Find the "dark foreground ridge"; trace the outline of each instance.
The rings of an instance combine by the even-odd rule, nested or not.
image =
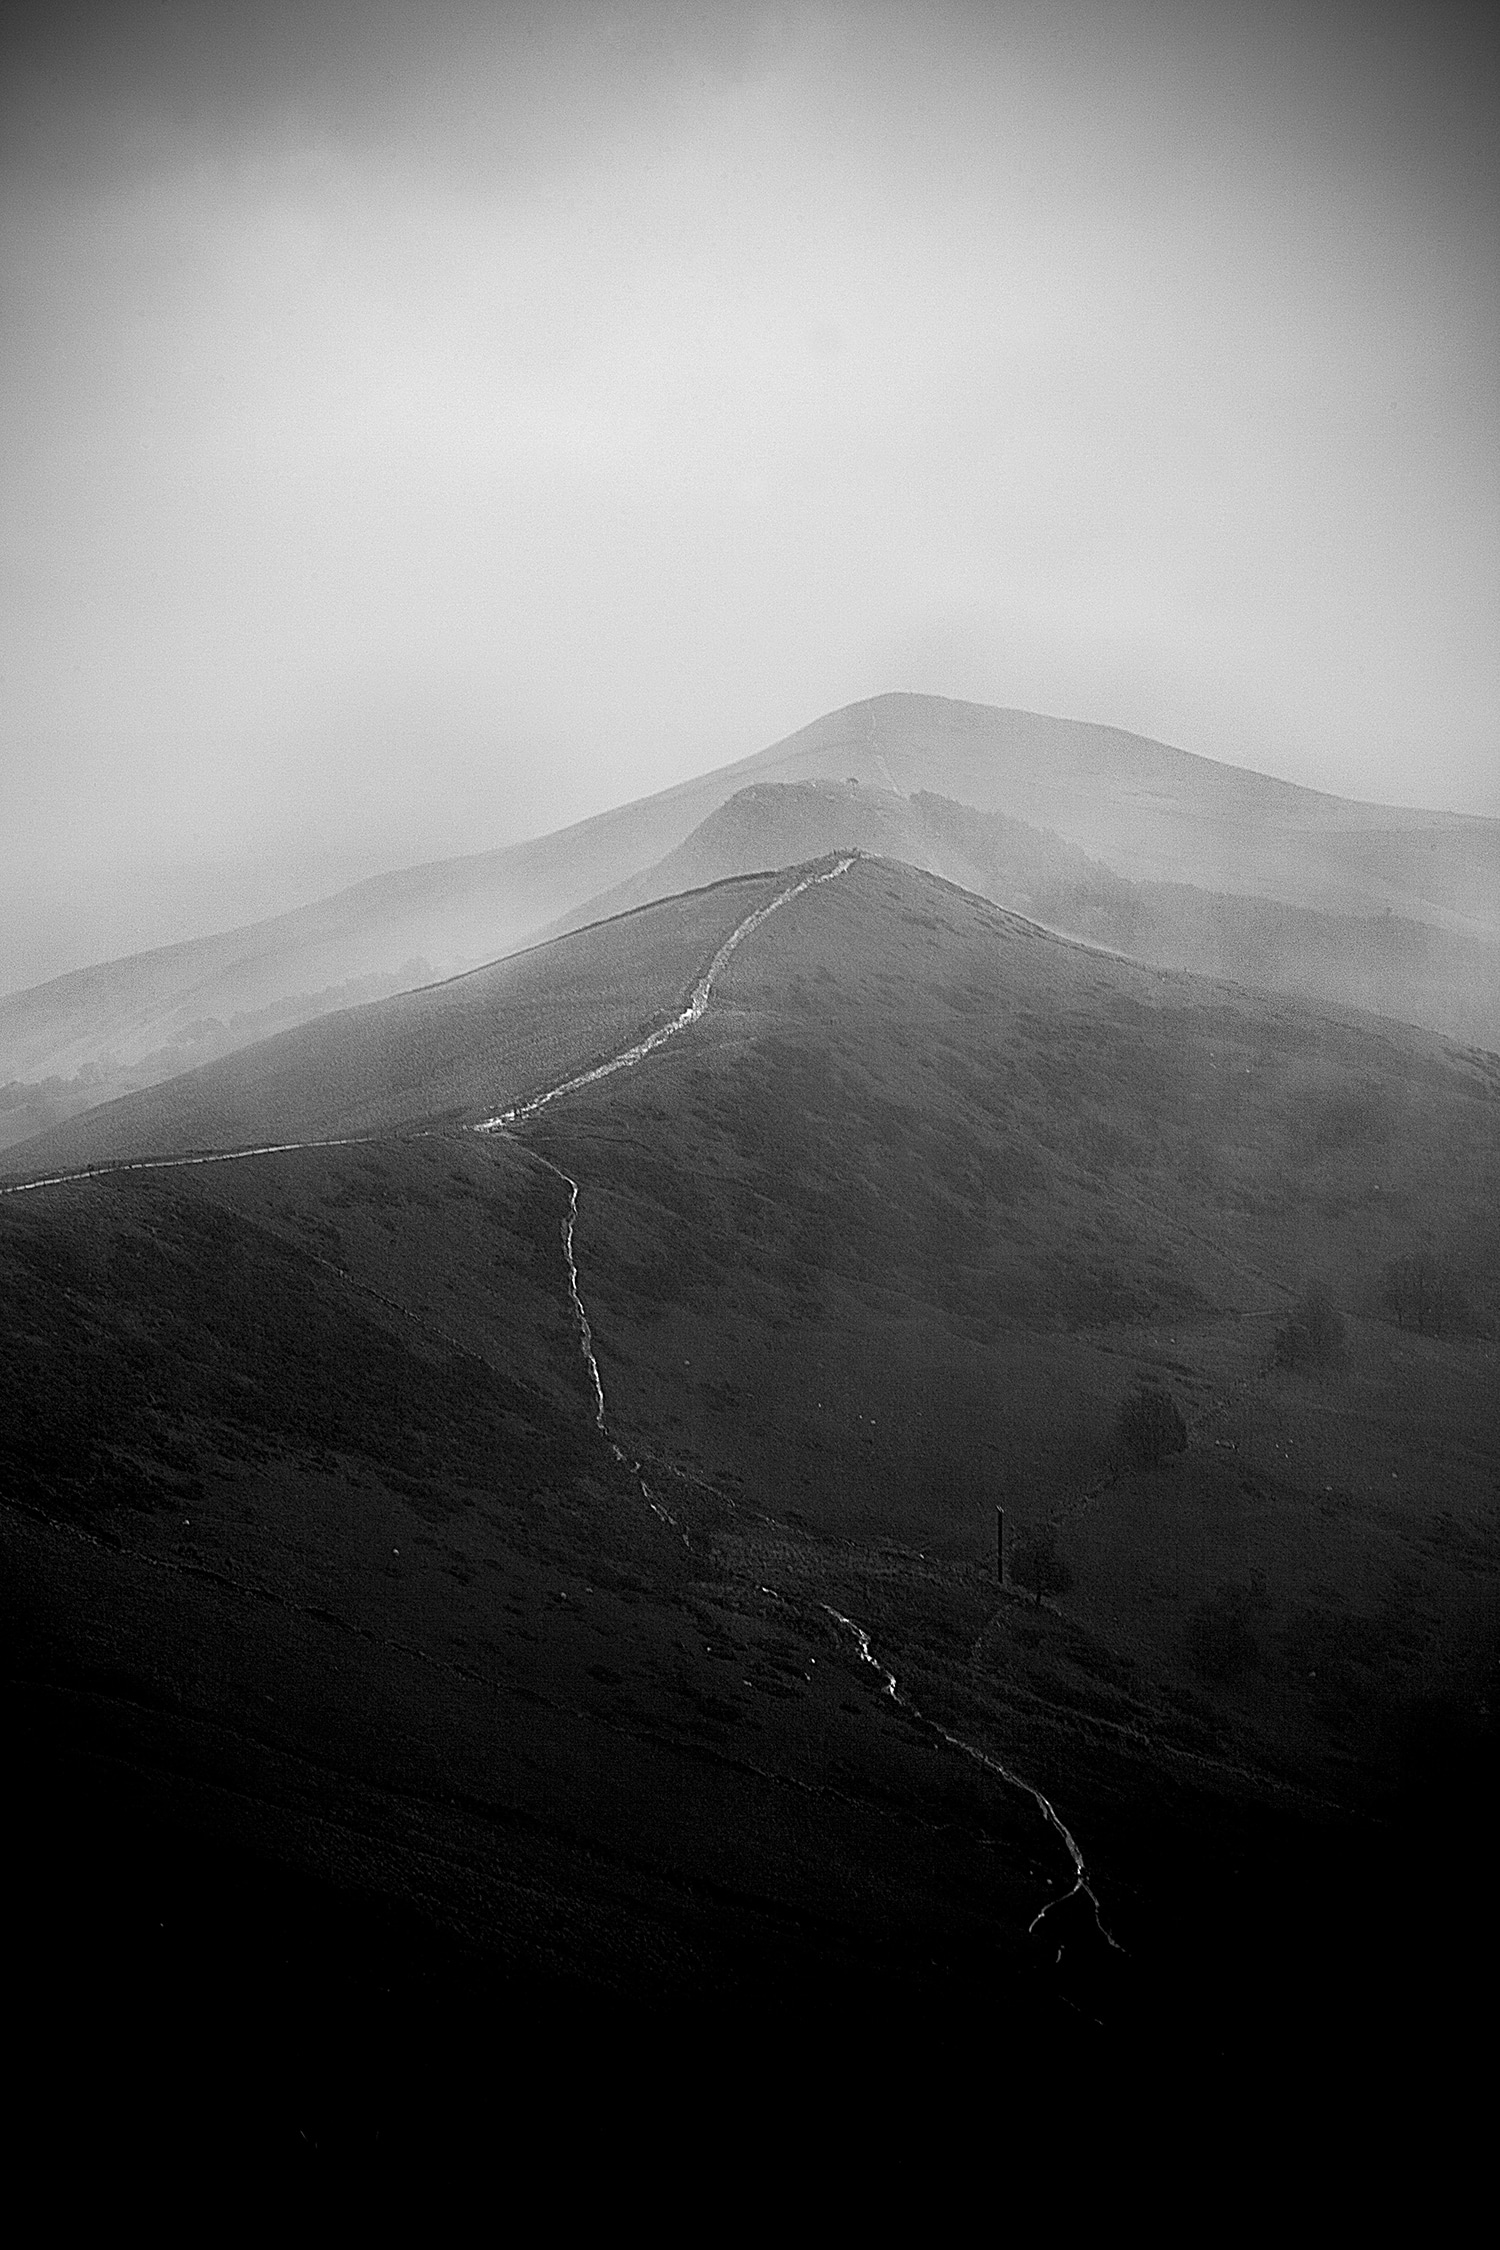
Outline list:
[[[326,1142],[109,1173],[2,1199],[5,1690],[27,2029],[42,2085],[78,2082],[78,2050],[116,2058],[117,2101],[165,2143],[183,2116],[275,2147],[388,2145],[424,2116],[520,2120],[561,2099],[661,2101],[868,2101],[893,2072],[961,2117],[1045,2088],[1118,2089],[1143,2069],[1228,2092],[1297,2066],[1379,2074],[1402,2043],[1460,2055],[1491,1964],[1483,1914],[1462,1923],[1463,1978],[1431,1973],[1453,1872],[1432,1842],[1493,1773],[1493,1335],[1481,1261],[1445,1334],[1400,1325],[1380,1290],[1407,1237],[1483,1244],[1497,1165],[1494,1088],[1441,1044],[1087,953],[909,869],[839,861],[571,939],[530,959],[520,1012],[394,1001],[236,1081],[235,1099],[331,1123]],[[1120,1452],[1123,1407],[1143,1381],[1176,1398],[1184,1443],[1151,1459]],[[994,1585],[996,1499],[1055,1559],[1033,1593]],[[1335,1312],[1336,1356],[1311,1373],[1294,1359],[1311,1264]],[[379,1129],[346,1130],[377,1078],[392,1090]],[[442,1085],[436,1117],[400,1089]]]

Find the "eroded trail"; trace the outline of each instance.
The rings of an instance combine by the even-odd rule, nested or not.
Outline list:
[[[718,976],[743,941],[776,911],[813,886],[843,875],[855,861],[849,854],[831,866],[813,869],[743,919],[723,942],[694,987],[687,1005],[670,1023],[602,1063],[465,1130],[490,1135],[531,1116],[559,1098],[634,1065],[702,1018]],[[0,1184],[0,1198],[119,1175],[188,1169],[313,1150],[382,1145],[441,1136],[430,1128],[288,1141],[182,1155],[107,1161],[25,1181]]]
[[[115,1161],[17,1183],[0,1184],[0,1197],[19,1195],[47,1188],[130,1174],[197,1168],[314,1149],[370,1146],[396,1138],[408,1139],[428,1136],[407,1134],[346,1136],[316,1141],[294,1141],[178,1156]]]
[[[1044,1905],[1028,1927],[1033,1933],[1055,1908],[1080,1895],[1088,1900],[1099,1933],[1114,1951],[1122,1950],[1104,1922],[1099,1902],[1089,1880],[1086,1865],[1076,1840],[1045,1793],[996,1758],[925,1716],[900,1688],[894,1673],[875,1656],[866,1628],[825,1602],[824,1611],[855,1639],[861,1660],[880,1674],[886,1695],[950,1746],[1031,1799],[1065,1847],[1075,1876],[1070,1891]]]
[[[774,913],[814,886],[841,877],[854,863],[853,855],[841,856],[835,864],[807,873],[745,918],[723,942],[695,986],[687,1005],[671,1022],[602,1063],[476,1125],[473,1130],[482,1134],[503,1130],[534,1116],[553,1102],[637,1064],[701,1019],[709,1003],[715,982],[739,946]]]
[[[562,1244],[571,1300],[580,1334],[581,1351],[591,1379],[595,1401],[595,1425],[602,1435],[606,1432],[605,1399],[599,1367],[593,1347],[593,1334],[588,1314],[581,1295],[574,1247],[579,1191],[577,1181],[549,1159],[534,1151],[527,1153],[564,1181],[569,1191],[569,1203],[562,1230]]]
[[[832,864],[806,873],[743,919],[726,938],[695,985],[687,1006],[667,1025],[604,1062],[471,1128],[479,1134],[505,1133],[561,1098],[635,1065],[700,1020],[707,1009],[716,980],[739,946],[774,913],[817,884],[841,877],[854,863],[853,855],[845,855]],[[580,1183],[553,1160],[525,1143],[517,1142],[533,1160],[541,1164],[568,1187],[569,1201],[562,1228],[562,1246],[570,1297],[595,1404],[595,1427],[610,1445],[616,1460],[629,1469],[650,1509],[689,1546],[689,1534],[650,1488],[640,1463],[629,1456],[609,1432],[605,1396],[589,1315],[581,1292],[575,1248]]]
[[[694,986],[687,1005],[669,1023],[610,1058],[464,1130],[481,1135],[504,1135],[565,1097],[637,1064],[700,1021],[709,1006],[717,979],[740,946],[775,913],[817,885],[842,877],[856,861],[853,853],[804,873],[741,921],[725,939]],[[1055,1908],[1080,1895],[1088,1901],[1098,1930],[1112,1950],[1121,1950],[1105,1923],[1077,1841],[1045,1793],[990,1754],[926,1717],[900,1687],[895,1674],[876,1657],[865,1628],[826,1602],[821,1607],[856,1643],[860,1660],[881,1675],[884,1693],[949,1747],[976,1762],[1005,1785],[1029,1797],[1066,1851],[1074,1875],[1070,1890],[1043,1906],[1029,1926],[1034,1932]],[[631,1473],[649,1509],[688,1546],[689,1534],[652,1491],[639,1462],[631,1458],[611,1434],[592,1324],[582,1292],[576,1252],[580,1183],[559,1164],[524,1141],[512,1142],[563,1184],[569,1197],[561,1226],[561,1245],[569,1295],[592,1396],[594,1425],[617,1461]],[[358,1147],[434,1136],[422,1131],[357,1135],[259,1145],[233,1150],[101,1164],[27,1181],[0,1185],[0,1198],[124,1174],[190,1169],[316,1149]]]
[[[629,1470],[651,1512],[674,1531],[686,1547],[691,1545],[688,1533],[651,1489],[640,1463],[629,1456],[610,1433],[607,1423],[605,1395],[594,1345],[593,1330],[580,1288],[574,1245],[578,1208],[579,1189],[577,1181],[554,1161],[529,1147],[525,1152],[565,1184],[570,1195],[561,1230],[562,1249],[581,1352],[591,1384],[595,1404],[594,1423],[618,1463]]]
[[[846,855],[829,867],[804,875],[742,921],[723,943],[695,987],[689,1004],[670,1024],[602,1064],[483,1122],[475,1131],[507,1133],[560,1098],[635,1065],[703,1017],[712,996],[715,980],[739,946],[772,914],[816,884],[841,877],[854,862]],[[987,1752],[925,1717],[899,1686],[895,1674],[875,1657],[866,1629],[825,1602],[824,1611],[855,1639],[861,1659],[881,1674],[886,1695],[926,1726],[949,1747],[977,1763],[1004,1784],[1028,1797],[1064,1847],[1074,1876],[1070,1889],[1042,1907],[1029,1926],[1033,1933],[1055,1908],[1080,1895],[1087,1900],[1098,1930],[1110,1949],[1121,1950],[1105,1922],[1078,1843],[1046,1793]],[[581,1290],[575,1247],[579,1182],[551,1159],[528,1147],[528,1153],[565,1184],[570,1198],[562,1230],[563,1253],[580,1344],[594,1394],[596,1427],[610,1444],[617,1460],[630,1468],[647,1503],[688,1544],[688,1535],[654,1495],[638,1462],[631,1460],[609,1432],[603,1383],[594,1346],[593,1330]]]

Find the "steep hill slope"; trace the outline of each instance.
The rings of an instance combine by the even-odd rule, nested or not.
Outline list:
[[[1000,2099],[1004,2058],[1275,2053],[1318,2026],[1318,2068],[1388,2059],[1420,2000],[1424,2051],[1468,2052],[1454,2021],[1480,1975],[1430,1984],[1418,1932],[1452,1869],[1431,1850],[1432,1798],[1493,1755],[1496,1242],[1500,1073],[1434,1039],[1093,953],[910,868],[864,860],[791,898],[724,961],[707,1011],[639,1065],[596,1079],[500,1133],[479,1134],[497,1076],[572,1068],[670,1006],[753,882],[650,909],[527,955],[522,1043],[483,982],[389,1001],[241,1057],[233,1102],[164,1087],[153,1119],[169,1136],[240,1127],[256,1099],[293,1126],[370,1127],[380,1139],[0,1195],[0,1523],[13,1824],[43,1958],[85,1961],[66,2021],[108,1965],[83,1870],[111,1866],[122,1957],[141,1958],[172,1865],[202,1874],[172,1974],[223,1995],[274,2096],[318,2073],[324,2020],[399,2032],[382,1992],[440,1991],[442,2022],[410,2055],[489,2055],[578,1995],[706,1998],[715,2039],[763,1994],[775,2064],[806,2049],[805,2008],[863,2046],[921,2016],[916,2053],[977,2012],[1025,2034],[985,2059],[984,2101]],[[994,1584],[994,1506],[1071,1570],[1044,1604]],[[1188,1442],[1149,1460],[1122,1449],[1118,1410],[1143,1377],[1173,1394]],[[1401,1328],[1385,1269],[1418,1252],[1446,1266],[1446,1324]],[[1309,1282],[1323,1285],[1343,1335],[1326,1364],[1276,1353]],[[130,1151],[144,1122],[133,1102],[108,1113]]]
[[[536,1121],[538,1145],[602,1181],[580,1238],[600,1254],[603,1356],[625,1351],[622,1400],[660,1359],[637,1434],[674,1455],[689,1428],[710,1477],[766,1457],[762,1495],[807,1491],[820,1516],[988,1539],[991,1477],[1056,1495],[1101,1470],[1107,1446],[1089,1407],[1098,1385],[1059,1373],[1077,1408],[1038,1411],[1029,1337],[1060,1371],[1096,1335],[1128,1360],[1136,1332],[1231,1354],[1262,1351],[1308,1280],[1320,1280],[1352,1315],[1380,1318],[1385,1264],[1426,1245],[1456,1263],[1482,1326],[1494,1319],[1493,1210],[1500,1205],[1499,1063],[1369,1018],[1330,1015],[1187,974],[1158,971],[1069,943],[922,874],[868,860],[775,919],[730,966],[705,1023],[640,1073],[585,1090]],[[892,1392],[877,1338],[891,1321],[937,1386],[931,1404]],[[824,1307],[868,1331],[858,1354],[810,1348]],[[836,1362],[839,1424],[830,1441],[824,1372]],[[898,1429],[873,1444],[863,1421],[883,1420],[882,1399]],[[708,1350],[719,1319],[731,1322],[721,1357]]]
[[[351,984],[408,987],[497,958],[674,850],[707,815],[749,782],[860,779],[906,795],[924,790],[1051,829],[1128,876],[1258,894],[1341,914],[1393,913],[1475,934],[1500,932],[1500,822],[1350,803],[1098,726],[923,696],[893,695],[850,706],[749,758],[536,841],[373,878],[326,901],[234,932],[101,965],[0,999],[0,1087],[9,1084],[10,1129],[0,1110],[0,1138],[20,1138],[130,1086],[156,1082],[288,1025],[367,996]]]
[[[739,921],[776,894],[773,877],[742,878],[602,924],[449,981],[347,1011],[272,1038],[157,1087],[121,1098],[4,1153],[0,1166],[18,1176],[80,1168],[95,1162],[426,1127],[499,1109],[645,1034],[681,1006],[695,979]]]

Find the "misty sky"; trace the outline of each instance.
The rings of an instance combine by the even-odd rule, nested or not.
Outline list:
[[[1108,721],[1338,791],[1500,814],[1500,369],[1495,68],[1477,16],[1449,9],[1238,5],[800,6],[122,5],[37,7],[6,43],[0,125],[4,635],[0,669],[0,988],[295,902],[363,872],[527,835],[752,750],[854,697],[902,686]]]

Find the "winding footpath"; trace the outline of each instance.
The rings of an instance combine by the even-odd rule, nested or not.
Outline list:
[[[70,1172],[44,1176],[33,1180],[0,1185],[0,1198],[25,1194],[46,1188],[123,1175],[223,1164],[311,1149],[369,1146],[392,1137],[385,1135],[358,1135],[311,1141],[297,1141],[251,1146],[235,1150],[199,1153],[181,1156],[105,1162]]]
[[[669,1023],[608,1060],[476,1125],[473,1130],[481,1134],[502,1131],[535,1115],[555,1101],[635,1065],[699,1021],[707,1010],[714,984],[740,945],[777,911],[813,887],[843,876],[854,863],[853,855],[841,856],[835,864],[810,871],[743,919],[727,937],[696,984],[686,1007]]]
[[[605,1061],[464,1130],[483,1136],[498,1134],[509,1140],[512,1130],[563,1098],[636,1065],[699,1022],[706,1013],[718,978],[741,945],[774,914],[814,887],[844,876],[858,856],[850,853],[806,872],[746,917],[727,936],[696,983],[686,1006],[669,1023]],[[924,1716],[899,1686],[895,1675],[874,1654],[866,1628],[825,1602],[823,1611],[855,1641],[860,1660],[881,1675],[885,1695],[944,1742],[1032,1801],[1065,1849],[1073,1871],[1072,1889],[1045,1904],[1029,1926],[1033,1933],[1055,1908],[1080,1895],[1089,1901],[1098,1930],[1111,1948],[1121,1950],[1106,1926],[1079,1846],[1049,1798],[1038,1788],[985,1751]],[[581,1289],[575,1243],[580,1191],[578,1181],[557,1163],[522,1140],[514,1144],[563,1183],[569,1196],[560,1234],[569,1295],[594,1402],[594,1425],[619,1463],[629,1470],[649,1508],[689,1547],[689,1534],[652,1491],[639,1462],[628,1456],[609,1430],[605,1393],[591,1323]],[[188,1169],[316,1149],[366,1146],[427,1135],[367,1134],[259,1145],[242,1149],[103,1164],[0,1187],[0,1198],[122,1174]]]
[[[555,1101],[636,1064],[703,1018],[717,978],[741,943],[772,914],[816,884],[842,877],[854,860],[844,856],[832,866],[804,876],[742,921],[724,942],[694,989],[688,1005],[671,1023],[611,1059],[474,1127],[480,1133],[505,1133],[534,1116]],[[924,1716],[899,1686],[895,1675],[874,1654],[866,1628],[825,1602],[823,1611],[855,1640],[861,1661],[880,1673],[887,1696],[947,1744],[1032,1801],[1067,1853],[1074,1874],[1071,1889],[1042,1906],[1028,1927],[1033,1934],[1053,1910],[1080,1895],[1088,1901],[1099,1933],[1114,1951],[1122,1950],[1106,1924],[1077,1841],[1045,1793],[984,1750]],[[571,1174],[530,1147],[527,1152],[567,1185],[570,1198],[561,1233],[571,1301],[595,1401],[595,1424],[619,1461],[631,1470],[649,1506],[689,1544],[688,1535],[651,1491],[639,1462],[631,1460],[609,1433],[604,1389],[594,1345],[592,1326],[581,1291],[575,1246],[580,1184]]]
[[[1114,1951],[1122,1950],[1104,1922],[1097,1896],[1091,1887],[1081,1850],[1050,1799],[1037,1787],[986,1752],[926,1717],[900,1688],[895,1674],[874,1655],[867,1630],[826,1602],[823,1611],[855,1639],[861,1660],[881,1675],[885,1695],[951,1747],[970,1758],[1011,1787],[1030,1798],[1062,1842],[1073,1866],[1074,1881],[1070,1891],[1044,1905],[1028,1926],[1033,1934],[1049,1913],[1079,1894],[1088,1899],[1099,1933]]]
[[[578,1182],[558,1164],[535,1149],[525,1148],[525,1153],[568,1186],[569,1200],[561,1230],[562,1246],[571,1302],[579,1335],[581,1352],[591,1383],[595,1406],[594,1424],[616,1461],[632,1475],[646,1504],[656,1516],[676,1533],[685,1547],[691,1547],[690,1535],[649,1486],[641,1463],[628,1455],[611,1433],[607,1425],[605,1395],[590,1320],[581,1292],[575,1252],[575,1236],[579,1195]]]
[[[471,1128],[476,1134],[509,1136],[511,1128],[534,1117],[555,1101],[636,1065],[701,1020],[708,1007],[716,981],[741,944],[773,914],[816,885],[842,877],[854,863],[853,855],[844,855],[830,865],[813,868],[744,918],[725,939],[694,986],[687,1005],[666,1025],[605,1061]],[[569,1199],[562,1226],[562,1246],[571,1302],[595,1404],[595,1426],[617,1460],[634,1478],[648,1507],[690,1547],[690,1536],[650,1487],[641,1463],[629,1456],[608,1430],[605,1394],[590,1320],[580,1289],[575,1244],[580,1189],[578,1181],[556,1162],[522,1141],[516,1144],[567,1186]]]
[[[694,987],[686,1007],[666,1025],[602,1063],[516,1105],[463,1130],[481,1135],[500,1132],[533,1116],[555,1101],[634,1065],[699,1021],[707,1010],[715,982],[740,945],[774,913],[814,886],[844,875],[854,863],[854,855],[844,855],[833,864],[812,869],[748,915],[729,933]],[[0,1199],[105,1177],[224,1164],[310,1150],[380,1145],[398,1141],[437,1137],[430,1131],[349,1135],[246,1146],[238,1149],[104,1162],[23,1182],[0,1183]]]

